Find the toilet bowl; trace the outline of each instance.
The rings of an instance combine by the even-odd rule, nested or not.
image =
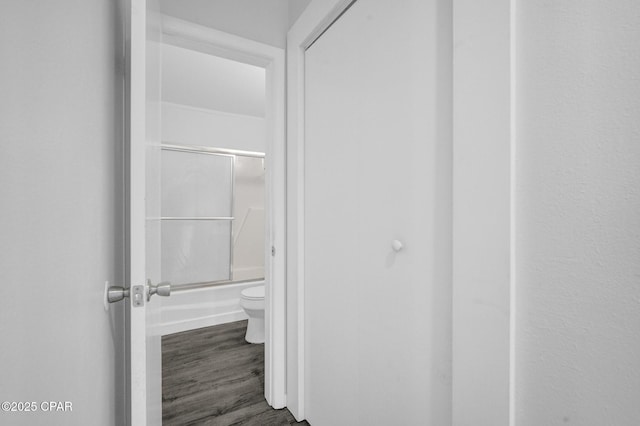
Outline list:
[[[265,288],[263,284],[259,286],[251,287],[241,291],[240,305],[243,309],[249,318],[246,331],[245,340],[250,343],[264,343],[265,339],[265,325],[264,321],[265,311]]]

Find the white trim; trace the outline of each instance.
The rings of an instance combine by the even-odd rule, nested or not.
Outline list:
[[[146,82],[146,46],[147,6],[145,0],[128,0],[129,7],[127,32],[128,62],[127,94],[128,110],[127,122],[128,132],[127,168],[128,198],[126,207],[128,242],[128,273],[126,279],[128,288],[146,283],[145,234],[145,164]],[[147,353],[146,330],[146,308],[133,308],[131,299],[126,299],[127,327],[126,333],[128,350],[127,363],[128,398],[126,398],[128,423],[133,426],[142,426],[147,424]]]
[[[220,116],[231,117],[236,117],[252,119],[259,120],[264,120],[265,117],[228,112],[210,109],[166,101],[162,101],[161,104],[164,106],[182,109],[189,111],[197,112]]]
[[[510,15],[509,20],[509,32],[510,44],[509,49],[510,101],[510,141],[509,145],[510,151],[510,187],[509,224],[510,228],[509,273],[509,399],[509,426],[515,426],[516,422],[516,339],[516,269],[516,225],[516,139],[517,135],[516,110],[516,13],[517,0],[509,0]]]
[[[271,196],[267,198],[267,222],[271,225],[269,231],[270,237],[265,240],[265,251],[273,261],[265,263],[265,274],[271,284],[266,286],[265,333],[265,398],[273,408],[283,408],[286,404],[286,322],[286,310],[285,257],[286,252],[285,187],[285,171],[286,167],[285,152],[285,57],[284,50],[168,16],[163,16],[163,39],[165,43],[265,68],[267,85],[267,110],[266,117],[268,137],[266,153],[267,169],[267,186]],[[271,258],[271,246],[276,247],[277,253],[275,257]]]
[[[223,313],[190,319],[163,323],[156,328],[155,334],[163,336],[184,331],[213,326],[238,321],[245,320],[248,318],[246,314],[243,310],[237,310]]]
[[[305,419],[305,340],[304,336],[305,324],[304,259],[304,78],[305,49],[352,3],[352,0],[313,0],[288,33],[287,42],[287,174],[287,214],[288,228],[287,243],[288,247],[287,258],[287,378],[287,407],[298,421]]]
[[[452,424],[457,425],[513,425],[515,302],[514,252],[514,209],[513,205],[514,143],[513,18],[513,0],[490,0],[484,3],[473,0],[454,0],[453,26],[454,30],[453,119],[453,295]]]

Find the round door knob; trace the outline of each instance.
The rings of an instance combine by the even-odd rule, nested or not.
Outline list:
[[[110,286],[107,290],[107,299],[108,303],[114,303],[124,299],[125,297],[129,297],[130,290],[119,286]]]
[[[403,249],[403,245],[401,241],[397,240],[393,240],[391,244],[392,247],[395,252],[398,252],[402,250]]]
[[[150,280],[147,280],[147,288],[148,286],[147,295],[147,301],[150,301],[151,296],[155,294],[159,296],[163,296],[165,297],[170,296],[171,290],[171,282],[162,282],[157,285],[152,285]]]

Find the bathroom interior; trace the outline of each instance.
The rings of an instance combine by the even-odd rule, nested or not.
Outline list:
[[[263,411],[263,421],[281,423],[295,422],[291,414],[273,411],[264,401],[264,323],[265,275],[265,259],[272,255],[264,239],[269,232],[267,217],[268,177],[266,101],[266,68],[214,55],[185,45],[182,40],[166,35],[159,47],[161,77],[160,94],[161,151],[160,155],[161,281],[171,282],[171,297],[161,298],[157,331],[162,337],[162,362],[163,424],[179,424],[204,418],[214,418],[223,423],[232,421],[229,416],[238,410],[237,399],[246,399]],[[196,2],[160,1],[161,17],[231,33],[244,26],[227,22],[197,22],[201,16],[228,16],[229,2],[212,1],[203,7]],[[266,26],[279,27],[284,39],[284,25],[293,22],[310,0],[273,2]],[[236,376],[246,376],[248,390],[227,389],[227,375],[236,368]],[[235,5],[231,8],[238,12],[238,22],[257,12],[251,10],[255,3],[245,2],[245,7]],[[228,349],[230,338],[235,343]]]
[[[162,107],[161,196],[161,279],[172,283],[172,297],[162,299],[161,324],[165,334],[244,319],[239,304],[240,294],[244,289],[264,285],[265,225],[265,69],[164,43],[162,47]]]

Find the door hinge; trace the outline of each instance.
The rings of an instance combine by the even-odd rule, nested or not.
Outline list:
[[[276,250],[274,246],[272,246],[271,249],[271,255],[274,257],[276,254]]]

